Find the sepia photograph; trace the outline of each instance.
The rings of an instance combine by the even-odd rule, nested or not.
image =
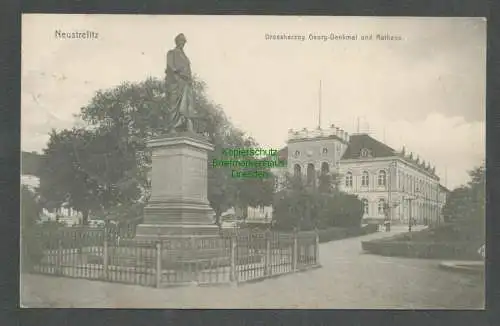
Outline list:
[[[292,309],[426,309],[481,310],[485,308],[485,245],[486,18],[448,17],[196,16],[182,15],[22,14],[21,113],[20,303],[21,308]]]

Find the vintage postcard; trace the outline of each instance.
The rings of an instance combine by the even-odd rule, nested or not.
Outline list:
[[[444,18],[261,16],[177,16],[25,14],[22,19],[21,283],[21,308],[271,308],[384,309],[484,309],[486,24],[485,18]]]

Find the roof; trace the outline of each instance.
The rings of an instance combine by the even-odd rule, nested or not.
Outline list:
[[[451,192],[449,189],[444,186],[440,184],[439,186],[441,191],[442,190],[446,192]]]
[[[361,150],[365,148],[369,150],[371,158],[384,157],[388,157],[397,155],[396,151],[390,147],[366,134],[355,134],[350,136],[350,140],[347,148],[341,160],[352,159],[356,159],[360,158]]]
[[[286,146],[284,147],[278,151],[277,155],[279,160],[287,160],[288,158],[288,147]],[[267,155],[269,156],[265,156],[267,157],[260,159],[263,160],[270,160],[274,159],[274,156]]]

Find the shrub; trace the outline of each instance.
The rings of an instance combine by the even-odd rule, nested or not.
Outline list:
[[[482,259],[477,251],[480,246],[479,242],[475,244],[470,242],[463,241],[459,242],[442,243],[428,242],[399,241],[393,238],[391,241],[372,241],[362,242],[362,249],[371,253],[386,256],[392,256],[412,258],[443,259],[476,260]]]
[[[36,194],[27,187],[23,185],[21,187],[21,260],[21,268],[24,270],[28,270],[41,259],[42,255],[41,247],[37,237],[35,235],[35,231],[40,214],[41,209],[38,203]]]
[[[367,225],[362,227],[340,228],[333,227],[325,229],[319,230],[318,233],[320,243],[332,241],[339,240],[351,237],[359,236],[376,232],[378,227],[375,225]]]
[[[320,229],[331,227],[360,227],[363,213],[362,203],[355,195],[351,195],[340,192],[328,193],[322,193],[313,191],[301,190],[285,190],[276,195],[274,203],[274,217],[276,221],[276,229],[290,230],[296,227],[302,230],[310,230],[317,226]]]
[[[339,192],[328,199],[325,206],[322,211],[321,221],[327,225],[337,227],[358,227],[361,225],[361,221],[363,214],[363,208],[362,203],[357,196]]]

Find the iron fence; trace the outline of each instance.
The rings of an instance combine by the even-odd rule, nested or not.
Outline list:
[[[248,282],[319,266],[319,241],[317,232],[305,232],[283,233],[269,231],[238,233],[227,236],[172,236],[162,240],[139,240],[122,236],[109,229],[69,229],[64,231],[50,232],[42,232],[37,235],[41,253],[32,265],[32,272],[52,275],[158,287],[176,286],[188,284],[209,285]]]

